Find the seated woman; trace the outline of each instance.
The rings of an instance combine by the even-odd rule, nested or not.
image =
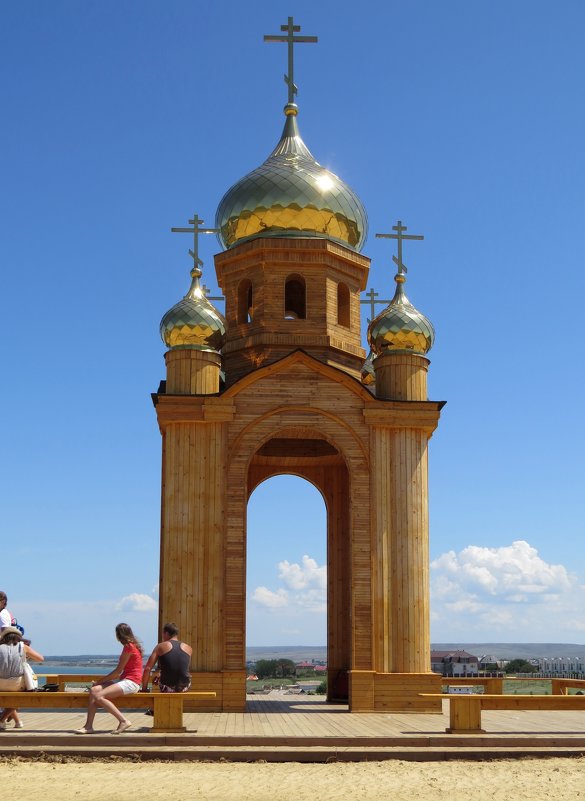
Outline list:
[[[0,632],[0,691],[8,692],[25,690],[24,681],[24,662],[28,659],[35,661],[42,662],[45,658],[27,644],[23,642],[20,630],[12,626],[6,626]],[[23,728],[23,724],[16,709],[6,708],[0,716],[0,730],[6,730],[8,721],[13,720],[16,728]]]
[[[136,693],[141,687],[143,651],[141,645],[134,635],[130,626],[124,623],[119,623],[115,630],[117,640],[124,646],[116,668],[104,677],[93,683],[90,694],[86,720],[82,728],[78,729],[74,733],[82,735],[95,733],[93,723],[98,707],[102,707],[112,714],[119,722],[118,727],[111,733],[120,734],[130,728],[132,724],[119,710],[113,702],[113,698]]]

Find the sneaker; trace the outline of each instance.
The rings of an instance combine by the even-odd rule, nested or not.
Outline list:
[[[14,728],[17,729],[23,729],[24,727],[22,720],[21,722],[17,723],[15,723]]]
[[[5,731],[7,728],[7,724],[4,722],[0,722],[0,731]]]

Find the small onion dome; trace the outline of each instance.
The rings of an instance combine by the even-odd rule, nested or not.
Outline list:
[[[365,210],[356,194],[337,176],[320,165],[314,158],[300,136],[296,118],[297,104],[289,103],[284,109],[286,120],[280,141],[265,162],[231,187],[223,197],[217,209],[215,226],[219,231],[218,238],[223,248],[229,248],[242,241],[257,237],[315,237],[331,239],[359,251],[365,242],[367,231],[367,218]]]
[[[409,301],[404,290],[405,275],[400,272],[394,278],[397,284],[395,295],[389,305],[378,316],[373,319],[368,328],[368,341],[373,352],[378,355],[386,351],[406,351],[422,355],[426,354],[433,345],[435,334],[432,324],[427,317],[416,309]]]
[[[375,383],[375,372],[373,362],[374,358],[374,354],[371,349],[361,369],[361,381],[364,386],[369,386]]]
[[[208,351],[219,351],[224,344],[226,331],[226,320],[207,299],[200,285],[201,270],[195,267],[191,272],[192,282],[188,292],[181,301],[174,306],[163,316],[160,326],[161,337],[166,346],[171,349],[178,348]]]

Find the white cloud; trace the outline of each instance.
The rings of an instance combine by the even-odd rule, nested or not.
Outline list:
[[[281,608],[287,606],[288,602],[288,593],[283,589],[278,589],[276,593],[263,586],[259,586],[252,593],[251,598],[256,604],[269,608]]]
[[[158,609],[158,604],[151,596],[139,593],[132,593],[132,594],[125,596],[117,603],[116,607],[119,611],[142,612],[151,612]]]
[[[524,540],[518,540],[507,546],[493,548],[471,545],[458,552],[450,551],[441,555],[431,563],[431,600],[434,641],[464,638],[468,640],[487,639],[572,641],[577,630],[583,630],[579,612],[585,602],[585,591],[576,578],[562,564],[550,564],[540,557],[537,550]]]
[[[319,567],[316,561],[307,555],[302,556],[302,564],[290,563],[286,560],[281,561],[278,565],[279,571],[279,577],[287,587],[293,590],[301,590],[312,587],[322,590],[326,590],[326,565]]]
[[[506,547],[490,548],[470,545],[457,554],[452,551],[442,555],[432,563],[431,568],[437,572],[438,580],[437,593],[445,598],[456,589],[471,594],[475,597],[488,597],[493,600],[513,602],[547,602],[567,591],[573,582],[564,566],[548,564],[539,556],[537,550],[521,539]]]
[[[307,612],[322,614],[326,612],[326,597],[327,575],[326,565],[319,566],[316,560],[305,554],[300,563],[290,563],[287,559],[278,563],[278,578],[284,586],[278,588],[275,592],[264,586],[257,587],[251,594],[251,600],[257,604],[271,609],[286,608],[291,611],[300,613]]]

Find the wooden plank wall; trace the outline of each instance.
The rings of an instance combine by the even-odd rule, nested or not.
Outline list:
[[[375,667],[379,672],[424,673],[430,670],[430,624],[428,514],[428,460],[427,455],[428,433],[415,429],[396,429],[374,426],[372,439],[373,455],[372,459],[373,497],[372,511],[375,551],[373,560],[375,580],[374,601],[375,618],[374,631]]]
[[[414,429],[404,429],[399,431],[388,431],[388,444],[391,468],[390,478],[391,508],[391,611],[393,624],[392,639],[392,672],[405,673],[424,673],[430,671],[430,620],[429,573],[427,451],[428,438],[426,432]]]
[[[163,473],[163,513],[161,542],[164,555],[161,574],[160,601],[162,622],[177,622],[183,639],[193,646],[192,670],[197,671],[218,671],[223,667],[222,643],[224,586],[223,533],[225,511],[226,429],[221,423],[179,423],[166,426]]]
[[[221,358],[219,354],[211,351],[201,351],[189,349],[179,350],[170,350],[165,353],[165,360],[167,368],[167,381],[166,392],[170,395],[212,394],[219,392],[219,374],[221,363]]]
[[[246,523],[248,494],[262,475],[296,472],[321,487],[328,507],[328,564],[330,576],[328,615],[330,666],[361,672],[352,683],[362,698],[358,705],[377,695],[364,674],[427,673],[430,657],[428,576],[427,441],[438,417],[437,404],[378,402],[354,380],[298,352],[267,369],[253,373],[221,395],[162,402],[159,417],[164,434],[161,563],[161,621],[175,620],[194,649],[193,669],[203,674],[223,671],[221,708],[243,708],[245,701]],[[258,450],[272,438],[305,437],[326,439],[342,456],[313,469],[285,458],[277,467],[253,461]]]
[[[358,378],[365,354],[361,344],[360,291],[365,288],[370,261],[351,250],[320,239],[260,240],[242,244],[215,258],[218,281],[226,296],[227,341],[223,351],[227,385],[231,385],[250,371],[274,362],[297,348],[303,348],[322,361],[342,367]],[[304,280],[306,293],[306,317],[302,319],[285,319],[285,287],[287,278],[298,275]],[[243,280],[252,282],[253,316],[249,323],[238,323],[238,287]],[[338,321],[337,287],[341,283],[348,287],[350,298],[350,326],[342,325]]]

